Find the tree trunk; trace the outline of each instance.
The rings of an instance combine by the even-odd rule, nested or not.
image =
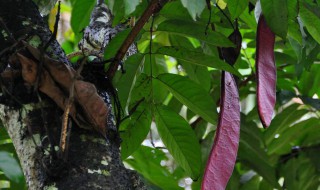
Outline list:
[[[120,157],[119,144],[120,140],[118,135],[112,135],[111,131],[115,129],[113,116],[111,110],[110,98],[106,98],[109,109],[107,129],[107,139],[103,138],[98,132],[91,130],[85,130],[76,126],[72,126],[68,149],[68,156],[66,161],[60,158],[56,150],[58,149],[59,143],[63,111],[49,98],[44,94],[38,93],[26,85],[21,76],[21,64],[11,64],[17,62],[11,57],[17,52],[25,48],[21,42],[22,40],[38,48],[44,47],[51,37],[51,33],[40,14],[35,4],[30,0],[16,0],[8,1],[0,0],[0,68],[2,73],[1,80],[2,95],[0,99],[0,118],[8,132],[16,149],[27,182],[28,188],[33,190],[42,189],[129,189],[145,189],[145,187],[136,173],[124,167]],[[63,51],[57,41],[53,40],[49,45],[46,55],[66,64],[70,65]],[[11,63],[9,68],[8,66],[9,61]]]

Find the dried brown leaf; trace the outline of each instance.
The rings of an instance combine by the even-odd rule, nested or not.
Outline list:
[[[82,109],[83,113],[80,113],[79,110],[76,110],[76,106],[73,104],[70,110],[70,114],[79,126],[84,125],[82,124],[90,125],[104,136],[106,136],[106,127],[108,111],[108,107],[100,96],[98,95],[97,90],[94,85],[88,82],[82,81],[78,79],[75,79],[76,73],[73,68],[70,67],[61,62],[58,61],[51,58],[46,55],[41,55],[41,52],[37,49],[25,43],[26,46],[30,53],[39,61],[43,60],[43,65],[44,67],[39,87],[40,90],[54,100],[60,108],[65,109],[67,102],[67,98],[69,95],[74,82],[74,95],[75,103],[79,104]]]
[[[22,69],[21,72],[22,76],[24,80],[27,84],[32,86],[36,82],[37,74],[37,64],[31,59],[30,59],[19,53],[17,53],[17,57],[21,64]]]

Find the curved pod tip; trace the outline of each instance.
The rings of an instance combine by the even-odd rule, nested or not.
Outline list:
[[[264,127],[267,128],[271,122],[276,100],[276,67],[274,57],[274,51],[275,35],[268,26],[262,14],[259,19],[257,33],[256,61],[256,67],[257,89],[257,95],[258,111],[260,119]]]

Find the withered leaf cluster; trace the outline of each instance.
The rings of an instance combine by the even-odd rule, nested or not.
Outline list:
[[[69,103],[69,96],[72,90],[73,92],[73,102],[72,100],[69,114],[77,124],[79,126],[85,128],[92,127],[104,136],[106,136],[106,130],[107,116],[109,111],[107,106],[101,97],[98,95],[97,90],[93,84],[84,81],[78,76],[73,68],[63,63],[51,58],[36,48],[26,43],[23,44],[27,47],[24,51],[18,52],[14,55],[16,60],[20,61],[21,67],[21,74],[26,86],[35,86],[37,83],[37,79],[39,76],[38,89],[52,99],[63,111]],[[39,67],[40,63],[43,66]]]

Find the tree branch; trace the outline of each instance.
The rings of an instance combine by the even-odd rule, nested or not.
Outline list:
[[[125,40],[122,44],[112,62],[111,63],[107,72],[107,76],[109,79],[111,81],[115,74],[119,65],[119,63],[123,58],[131,44],[133,43],[136,37],[141,30],[144,25],[152,15],[160,11],[164,4],[168,2],[168,0],[152,0],[148,7],[144,12]]]

